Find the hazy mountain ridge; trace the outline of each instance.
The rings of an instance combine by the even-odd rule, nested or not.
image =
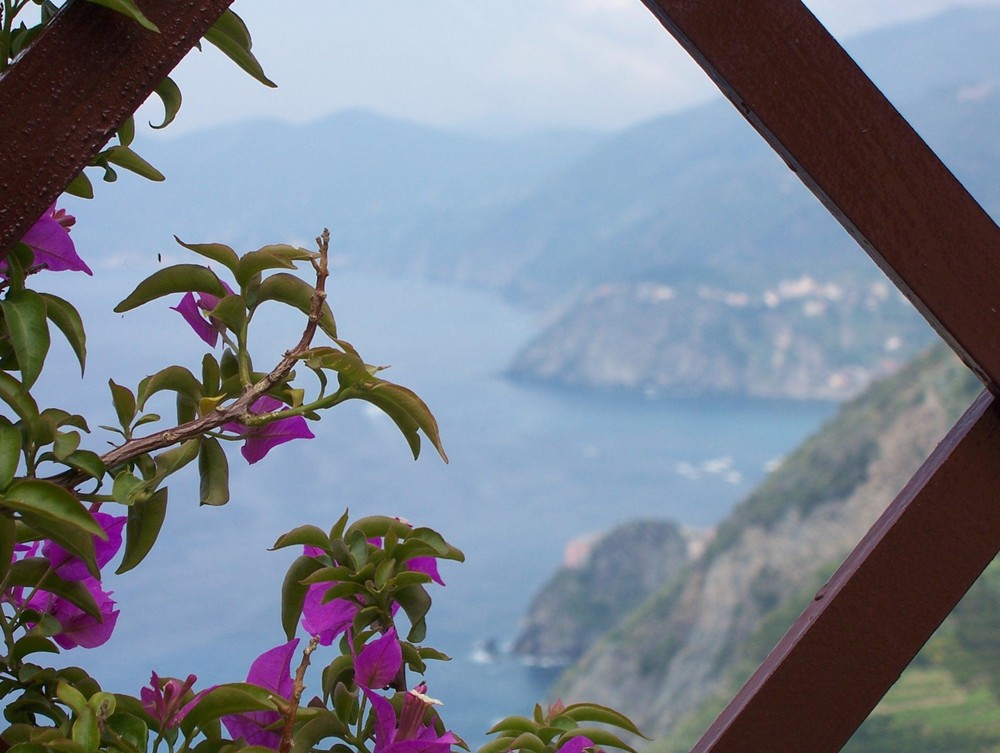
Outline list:
[[[805,443],[721,524],[704,554],[635,610],[627,614],[563,676],[553,694],[567,701],[586,698],[622,709],[656,740],[653,749],[680,749],[699,734],[721,702],[737,688],[837,564],[865,532],[976,394],[979,384],[942,345],[892,378],[878,383],[842,409],[819,433]],[[947,661],[926,663],[952,684],[972,688],[980,679],[960,674]],[[989,609],[1000,590],[986,594],[987,608],[976,611],[977,619],[998,619]],[[977,651],[992,650],[982,640]]]
[[[932,338],[918,316],[894,298],[874,316],[860,302],[870,286],[884,282],[883,275],[730,104],[720,101],[607,135],[569,130],[511,138],[488,138],[408,123],[361,112],[343,112],[307,126],[255,123],[162,141],[135,144],[141,154],[170,172],[163,186],[128,180],[132,212],[122,214],[111,200],[80,207],[74,235],[86,256],[171,253],[173,233],[189,241],[221,241],[244,249],[280,240],[309,244],[323,226],[331,227],[335,257],[343,264],[390,274],[422,276],[493,289],[534,308],[551,324],[510,367],[518,377],[568,385],[672,394],[704,393],[842,399],[919,351]],[[989,210],[1000,214],[1000,143],[993,137],[1000,119],[1000,59],[994,52],[1000,9],[970,8],[846,40],[853,55]],[[702,291],[749,297],[757,306],[769,291],[805,278],[846,292],[823,309],[788,309],[781,324],[765,308],[731,306]],[[650,306],[642,292],[652,287],[677,291],[670,304]]]

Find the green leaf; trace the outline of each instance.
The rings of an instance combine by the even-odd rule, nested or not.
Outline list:
[[[189,264],[178,264],[159,270],[141,282],[131,294],[114,308],[115,313],[123,313],[153,300],[173,293],[190,292],[203,292],[222,297],[228,294],[218,278],[208,267]]]
[[[36,653],[59,653],[60,650],[56,644],[48,638],[43,636],[29,634],[17,640],[14,644],[11,654],[12,662],[20,662],[26,656]]]
[[[511,744],[514,740],[514,736],[503,736],[487,743],[479,748],[477,753],[508,753],[511,749]]]
[[[130,146],[134,139],[135,133],[135,126],[134,117],[130,116],[122,123],[117,132],[120,144],[127,147]]]
[[[100,618],[100,610],[89,589],[80,581],[67,581],[56,575],[49,560],[43,557],[33,557],[20,560],[11,564],[8,582],[9,586],[30,589],[37,587],[47,592],[55,594],[69,601],[91,616]]]
[[[118,698],[118,711],[106,721],[107,726],[126,742],[131,744],[135,750],[146,751],[148,747],[149,737],[148,725],[143,719],[131,713],[122,713],[120,698]]]
[[[128,147],[119,145],[111,147],[105,150],[102,155],[108,162],[124,168],[149,180],[159,182],[165,180],[165,176],[148,162]]]
[[[138,477],[126,468],[115,475],[112,487],[112,496],[115,501],[124,505],[131,506],[134,502],[134,494],[145,487],[146,482]]]
[[[418,655],[423,659],[442,661],[449,661],[452,659],[449,655],[430,647],[420,647],[418,650]]]
[[[0,303],[7,325],[8,334],[15,353],[25,387],[30,387],[39,375],[49,348],[50,340],[47,321],[45,300],[37,293],[27,289],[12,292]]]
[[[66,193],[80,198],[89,199],[94,199],[94,193],[92,183],[82,170],[71,181],[65,189]]]
[[[277,85],[268,79],[259,63],[251,52],[251,41],[245,25],[239,17],[228,9],[206,33],[204,38],[219,49],[242,69],[262,84],[273,88]]]
[[[290,566],[283,581],[281,601],[281,621],[288,640],[294,638],[305,599],[310,586],[302,581],[323,566],[316,558],[304,555],[297,558]]]
[[[58,681],[56,688],[56,697],[66,705],[74,712],[78,714],[88,707],[87,701],[81,692],[65,681]]]
[[[296,731],[293,744],[290,753],[309,753],[320,741],[332,737],[341,737],[349,732],[344,722],[339,719],[337,713],[326,711],[308,722]]]
[[[634,749],[619,738],[619,737],[605,729],[594,727],[580,727],[564,733],[560,740],[560,744],[572,738],[580,736],[584,736],[588,738],[597,746],[601,746],[612,747],[627,751],[630,753],[637,753]]]
[[[219,363],[211,353],[207,353],[203,356],[202,365],[202,384],[203,394],[209,396],[215,396],[219,394],[221,381],[221,372]]]
[[[154,125],[150,120],[149,124],[152,129],[160,129],[164,128],[172,122],[178,113],[182,103],[181,91],[175,82],[167,76],[160,84],[155,87],[154,91],[164,105],[164,117],[163,122],[158,125]]]
[[[579,703],[568,706],[561,712],[560,716],[564,716],[579,722],[584,721],[601,723],[620,728],[638,736],[646,738],[628,717],[611,708],[591,703]]]
[[[383,380],[374,380],[370,383],[359,384],[345,390],[345,398],[355,398],[367,401],[377,406],[392,419],[403,434],[415,458],[419,457],[420,441],[418,430],[422,430],[437,450],[442,459],[447,463],[448,459],[441,443],[437,422],[426,405],[417,395],[407,388]]]
[[[79,500],[66,489],[56,484],[44,480],[27,479],[15,483],[8,489],[2,502],[3,506],[21,513],[38,517],[58,527],[69,527],[98,537],[106,541],[107,535]]]
[[[464,562],[464,554],[458,549],[450,544],[436,531],[432,529],[424,527],[412,529],[407,538],[410,540],[416,539],[429,545],[433,549],[435,557],[453,560],[460,562]]]
[[[514,739],[510,744],[510,751],[527,750],[536,753],[543,753],[545,745],[539,737],[532,732],[523,732]]]
[[[327,346],[321,346],[304,352],[302,357],[312,369],[321,368],[337,371],[340,387],[346,388],[369,378],[370,374],[368,367],[356,352],[347,352]]]
[[[272,693],[261,687],[245,683],[232,683],[218,686],[207,692],[189,712],[181,724],[182,728],[186,731],[202,728],[208,723],[227,715],[266,710],[275,710],[276,706],[272,700]]]
[[[291,546],[311,546],[325,550],[329,550],[330,542],[326,534],[316,526],[308,525],[302,525],[280,536],[270,550],[275,550]]]
[[[124,553],[122,561],[115,573],[121,574],[134,568],[144,559],[154,544],[159,534],[166,514],[168,493],[167,488],[161,488],[155,492],[146,500],[135,504],[129,507],[126,525]]]
[[[213,437],[203,437],[198,457],[200,480],[200,505],[220,506],[226,504],[230,500],[229,481],[229,470],[227,458],[219,440]]]
[[[185,466],[196,458],[203,438],[199,437],[186,441],[178,446],[162,452],[154,458],[156,466],[156,478],[161,479]]]
[[[46,316],[63,334],[73,350],[81,367],[81,376],[84,372],[86,359],[86,337],[82,320],[77,310],[68,301],[49,293],[38,294],[44,299],[46,307]]]
[[[143,14],[133,0],[91,0],[89,1],[120,13],[132,19],[150,31],[155,32],[159,32],[158,27]]]
[[[286,273],[277,273],[269,277],[262,282],[258,291],[256,306],[268,300],[272,300],[287,304],[308,315],[311,309],[315,288],[297,277]],[[336,326],[330,306],[324,301],[322,305],[318,323],[321,329],[332,338],[336,338]]]
[[[209,315],[222,321],[230,331],[239,333],[243,329],[247,316],[247,305],[245,299],[240,295],[228,295],[220,300],[219,304],[209,312]]]
[[[53,446],[53,454],[58,460],[63,461],[77,450],[81,439],[80,434],[74,431],[68,432],[58,432]]]
[[[203,389],[201,383],[189,370],[181,366],[174,365],[165,368],[160,371],[141,380],[138,387],[138,409],[144,409],[146,403],[153,394],[165,390],[172,391],[185,396],[196,403],[203,397]]]
[[[5,489],[13,480],[19,464],[22,448],[20,431],[5,419],[0,419],[0,489]]]
[[[89,450],[77,450],[66,457],[63,462],[75,469],[81,471],[98,480],[102,478],[106,470],[103,462],[98,454]]]
[[[83,748],[88,753],[95,753],[100,745],[100,731],[96,715],[93,709],[86,706],[78,715],[72,726],[72,740]]]
[[[305,261],[319,258],[319,254],[314,251],[310,251],[304,248],[294,246],[287,244],[269,244],[257,250],[292,262],[299,261]]]
[[[13,517],[6,515],[0,515],[0,580],[4,579],[9,570],[14,554],[14,548],[17,542],[17,525]]]
[[[234,274],[241,286],[247,284],[251,278],[265,270],[281,268],[294,269],[296,264],[282,256],[272,253],[266,247],[258,250],[246,253],[240,260]]]
[[[396,600],[405,612],[412,626],[411,630],[407,637],[409,641],[416,643],[422,642],[426,628],[424,619],[431,606],[431,599],[426,590],[420,585],[414,585],[397,590],[395,596]]]
[[[175,235],[175,241],[180,245],[204,257],[222,264],[234,273],[239,263],[239,257],[235,251],[230,247],[226,245],[217,243],[203,244],[189,244],[181,240]]]
[[[21,516],[23,523],[39,537],[51,539],[84,562],[92,576],[96,578],[100,577],[100,572],[96,563],[94,547],[94,536],[77,529],[55,524],[43,517],[22,511]]]
[[[373,515],[359,519],[349,526],[344,534],[344,539],[353,538],[359,534],[362,540],[378,537],[384,537],[391,531],[398,537],[403,537],[409,534],[410,530],[409,525],[393,517],[378,515]]]
[[[134,394],[127,388],[117,384],[110,378],[108,383],[112,394],[113,402],[120,425],[124,428],[128,428],[131,424],[136,414],[136,400]]]

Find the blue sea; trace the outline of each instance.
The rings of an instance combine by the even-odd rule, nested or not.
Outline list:
[[[559,390],[511,383],[501,373],[515,351],[536,333],[535,319],[490,294],[413,280],[388,279],[339,270],[331,280],[331,299],[341,337],[353,343],[369,363],[391,366],[382,376],[416,390],[436,414],[450,462],[445,465],[429,445],[416,463],[392,422],[365,403],[332,410],[316,428],[317,440],[284,444],[252,468],[231,451],[232,501],[224,508],[199,508],[193,468],[171,483],[170,508],[160,545],[136,571],[107,579],[121,610],[115,636],[106,647],[69,653],[65,660],[87,667],[108,690],[136,693],[154,669],[161,675],[199,675],[198,686],[243,679],[254,656],[284,641],[278,618],[280,583],[294,552],[268,550],[280,533],[305,522],[326,528],[347,508],[353,517],[384,513],[436,528],[466,553],[467,563],[441,566],[447,588],[434,587],[426,642],[454,657],[428,670],[429,694],[444,701],[442,713],[448,725],[474,745],[485,741],[484,730],[503,715],[529,712],[535,702],[544,700],[551,674],[481,650],[486,641],[502,648],[513,637],[533,594],[560,565],[569,542],[635,518],[667,518],[694,529],[712,528],[786,454],[833,413],[830,405],[756,401],[660,400]],[[131,263],[99,271],[94,279],[59,279],[48,288],[82,300],[89,327],[90,360],[86,380],[79,381],[67,348],[57,342],[43,387],[50,405],[91,405],[92,448],[100,449],[109,438],[95,426],[113,422],[107,379],[135,387],[139,378],[174,362],[199,370],[202,346],[165,300],[120,317],[109,311],[127,288],[152,271]],[[276,304],[268,304],[255,367],[262,369],[297,340],[299,322]],[[169,398],[149,407],[170,416]],[[318,665],[307,680],[318,686]]]

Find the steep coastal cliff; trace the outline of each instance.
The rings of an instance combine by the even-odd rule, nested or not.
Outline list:
[[[678,750],[693,740],[725,699],[740,684],[845,555],[852,548],[977,393],[977,381],[942,347],[937,347],[887,381],[880,382],[845,407],[819,433],[805,443],[720,525],[707,551],[633,611],[627,614],[563,675],[553,694],[568,700],[587,698],[626,710],[655,739],[653,749]],[[967,669],[962,681],[953,669],[955,652],[935,668],[951,686],[963,688],[977,672]],[[981,585],[980,601],[988,605],[1000,592]],[[990,620],[991,611],[979,609],[969,624]],[[986,699],[995,714],[1000,708],[987,690]],[[991,676],[977,680],[984,688],[997,681]],[[981,649],[995,651],[996,634]],[[1000,717],[994,717],[997,737],[1000,742]]]

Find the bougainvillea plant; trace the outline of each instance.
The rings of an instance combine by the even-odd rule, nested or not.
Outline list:
[[[313,250],[279,243],[241,253],[224,244],[178,242],[200,261],[163,267],[140,283],[114,309],[123,314],[148,304],[163,306],[165,321],[189,328],[209,349],[194,370],[183,364],[167,365],[133,386],[108,382],[117,425],[100,427],[100,441],[92,439],[89,421],[70,407],[40,406],[32,390],[46,363],[53,326],[66,338],[83,370],[87,356],[85,325],[73,303],[35,288],[54,272],[93,273],[72,242],[73,217],[55,206],[48,209],[0,264],[0,698],[6,723],[0,734],[0,746],[12,753],[288,752],[371,753],[444,753],[467,745],[444,722],[422,676],[429,661],[448,658],[425,644],[431,587],[443,586],[438,560],[462,561],[464,555],[436,532],[392,517],[371,516],[351,522],[346,512],[328,531],[308,524],[279,536],[273,548],[300,551],[284,578],[273,648],[248,661],[247,680],[199,688],[197,676],[161,677],[152,667],[149,685],[130,693],[109,693],[79,667],[49,667],[43,657],[100,646],[113,639],[119,612],[105,570],[115,562],[118,575],[137,567],[156,543],[166,514],[169,479],[178,472],[198,474],[200,504],[223,505],[230,501],[228,443],[239,443],[244,463],[255,464],[284,443],[315,438],[308,425],[347,400],[367,400],[396,423],[416,459],[426,439],[446,461],[436,421],[422,400],[407,388],[385,380],[338,331],[327,297],[329,234],[324,231]],[[555,704],[528,717],[510,716],[497,723],[483,752],[579,753],[606,747],[632,750],[614,730],[640,735],[627,717],[595,704]],[[275,364],[253,362],[252,333],[264,305],[289,306],[303,316],[301,335]],[[29,0],[1,0],[0,74],[59,9],[49,0],[30,0],[40,10],[35,25],[13,23]],[[260,81],[269,83],[250,51],[250,36],[237,16],[229,10],[206,37]],[[118,131],[118,143],[102,151],[93,161],[111,181],[120,166],[155,180],[163,177],[131,150],[132,120]],[[89,0],[122,13],[155,31],[133,0]],[[180,91],[168,79],[157,91],[166,108],[165,126],[180,107]],[[166,419],[146,406],[160,392],[173,394],[176,414]],[[81,174],[68,189],[78,195],[91,195],[90,181]],[[96,451],[110,433],[112,449]]]

